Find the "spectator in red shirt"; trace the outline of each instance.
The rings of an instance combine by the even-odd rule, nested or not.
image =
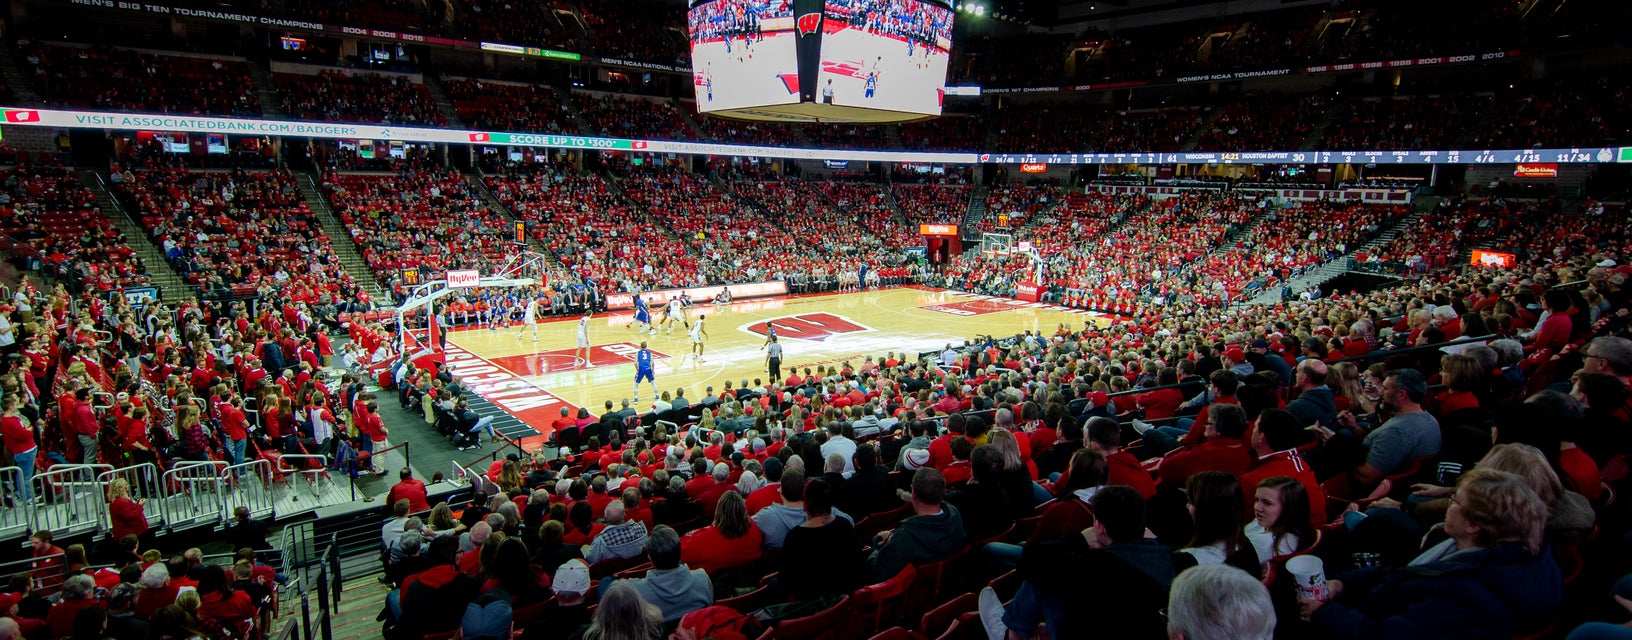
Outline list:
[[[1571,333],[1573,329],[1573,321],[1571,317],[1574,311],[1568,294],[1562,290],[1550,289],[1543,294],[1543,300],[1549,314],[1534,333],[1534,341],[1524,349],[1528,353],[1542,349],[1548,349],[1555,353],[1569,343]]]
[[[1155,481],[1136,457],[1121,448],[1121,425],[1113,419],[1104,417],[1095,417],[1088,420],[1086,447],[1102,456],[1108,469],[1108,484],[1130,486],[1147,500],[1156,494],[1157,486]],[[1067,480],[1063,477],[1059,480],[1063,483]]]
[[[145,502],[131,499],[129,482],[122,478],[118,478],[110,483],[108,491],[112,538],[119,541],[128,535],[143,537],[148,531],[149,527],[143,507]]]
[[[234,394],[220,409],[220,420],[222,429],[227,440],[227,453],[232,465],[243,464],[244,460],[248,434],[246,428],[247,420],[242,408],[242,398]]]
[[[52,607],[47,617],[47,622],[51,637],[57,638],[66,637],[73,633],[74,619],[81,610],[98,605],[95,595],[95,580],[87,575],[80,574],[68,577],[62,584],[59,602]]]
[[[82,454],[83,464],[96,464],[98,460],[98,435],[99,423],[90,401],[92,391],[88,388],[81,388],[74,392],[74,401],[72,407],[72,432],[77,438]]]
[[[713,484],[709,485],[701,494],[697,496],[697,501],[705,513],[712,515],[715,511],[717,503],[728,491],[734,490],[734,486],[729,482],[731,471],[730,466],[722,462],[714,465],[712,475]]]
[[[399,500],[409,500],[409,513],[418,513],[429,509],[426,485],[421,481],[413,477],[411,468],[404,466],[399,473],[399,482],[391,487],[386,504],[395,504]]]
[[[1304,486],[1310,507],[1311,526],[1318,527],[1326,522],[1326,495],[1313,471],[1300,456],[1296,446],[1309,436],[1296,417],[1282,409],[1269,408],[1260,413],[1251,438],[1251,443],[1258,457],[1257,465],[1239,476],[1244,493],[1256,491],[1258,484],[1271,477],[1286,476],[1297,480]]]
[[[1191,476],[1203,471],[1222,471],[1236,477],[1247,471],[1252,462],[1252,455],[1243,439],[1248,426],[1245,412],[1240,406],[1216,404],[1209,408],[1209,419],[1206,434],[1207,440],[1201,444],[1169,455],[1163,459],[1159,471],[1162,482],[1180,486]]]
[[[969,439],[962,436],[957,436],[952,441],[950,445],[954,461],[941,470],[946,483],[949,486],[969,480],[972,475],[972,469],[970,465],[970,456],[975,446]]]
[[[1182,391],[1174,385],[1178,384],[1177,371],[1171,367],[1163,367],[1157,377],[1157,386],[1169,388],[1155,390],[1141,394],[1136,397],[1137,405],[1144,410],[1144,419],[1151,420],[1170,418],[1174,416],[1178,408],[1185,400]]]
[[[737,491],[727,489],[718,500],[712,525],[690,533],[681,539],[681,560],[692,569],[703,569],[712,575],[721,570],[741,565],[756,560],[760,557],[763,537],[756,524],[748,517],[745,501]]]
[[[966,418],[961,414],[953,414],[946,419],[945,423],[948,433],[938,436],[931,441],[928,449],[930,456],[930,466],[944,472],[945,468],[954,462],[955,458],[951,449],[951,443],[954,438],[962,437],[966,424]]]
[[[31,572],[37,584],[45,585],[42,595],[50,595],[49,587],[58,584],[64,573],[64,550],[52,544],[54,534],[48,529],[41,529],[31,536],[31,556],[34,560],[31,564]]]

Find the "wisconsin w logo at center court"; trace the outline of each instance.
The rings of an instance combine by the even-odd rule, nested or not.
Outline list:
[[[818,312],[777,318],[744,326],[742,329],[760,336],[768,335],[767,324],[774,324],[779,340],[792,339],[815,341],[824,341],[835,335],[873,330],[841,316],[824,312]]]

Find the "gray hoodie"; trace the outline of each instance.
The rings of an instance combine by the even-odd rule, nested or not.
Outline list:
[[[661,607],[664,623],[677,621],[687,613],[712,605],[714,601],[712,582],[703,569],[691,569],[681,562],[676,568],[662,570],[654,569],[648,570],[644,578],[627,579],[628,583],[637,590],[645,601]],[[615,579],[601,579],[598,589],[600,594],[605,595]]]
[[[751,518],[763,535],[762,547],[767,550],[782,548],[786,534],[794,528],[802,525],[808,519],[805,511],[799,507],[791,507],[779,502],[762,509]],[[853,518],[834,507],[832,511],[834,516],[854,523]]]

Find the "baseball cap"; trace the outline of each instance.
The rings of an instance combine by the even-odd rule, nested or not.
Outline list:
[[[574,558],[562,564],[558,569],[551,585],[552,590],[556,593],[575,593],[582,594],[587,593],[590,587],[589,566],[581,559]]]
[[[1257,339],[1252,341],[1249,348],[1256,349],[1267,349],[1269,345],[1267,341],[1263,339]]]
[[[903,465],[906,471],[914,471],[928,465],[930,461],[930,455],[928,449],[922,449],[914,448],[905,450]]]
[[[22,594],[8,593],[0,593],[0,617],[5,617],[9,616],[11,608],[19,603],[22,598]]]
[[[1226,349],[1225,356],[1232,361],[1243,361],[1245,357],[1243,350],[1237,346],[1233,346]]]
[[[1095,408],[1107,405],[1109,402],[1108,394],[1102,391],[1096,391],[1089,394],[1088,398]]]

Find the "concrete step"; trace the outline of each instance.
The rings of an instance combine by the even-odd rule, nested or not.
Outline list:
[[[330,207],[318,186],[316,178],[311,172],[300,172],[299,186],[302,194],[308,205],[321,223],[325,233],[329,236],[332,247],[342,266],[355,282],[378,298],[382,291],[377,274],[370,268],[362,257],[350,234]]]
[[[76,173],[96,199],[100,210],[124,235],[128,244],[143,261],[154,285],[160,289],[162,297],[167,300],[177,300],[192,296],[195,292],[169,263],[162,249],[152,241],[145,229],[137,223],[115,198],[98,171],[86,168],[77,168]]]

